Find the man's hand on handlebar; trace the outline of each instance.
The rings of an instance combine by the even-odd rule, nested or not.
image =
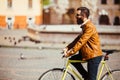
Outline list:
[[[68,49],[66,48],[63,49],[63,54],[62,58],[67,58],[67,55]]]

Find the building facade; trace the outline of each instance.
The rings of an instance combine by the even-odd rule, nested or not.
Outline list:
[[[96,17],[98,21],[97,23],[100,24],[113,25],[120,25],[120,0],[98,0],[97,5],[97,12]]]
[[[91,15],[90,13],[90,18],[94,24],[99,25],[120,25],[120,0],[64,0],[64,3],[60,2],[62,3],[59,3],[60,0],[49,0],[53,2],[50,2],[55,5],[53,5],[48,7],[48,9],[45,8],[44,11],[47,10],[45,11],[49,11],[47,12],[43,12],[45,17],[47,17],[45,16],[49,17],[47,19],[49,19],[49,21],[46,20],[46,18],[45,18],[44,19],[44,24],[77,24],[75,23],[76,21],[73,16],[75,16],[74,10],[75,11],[78,7],[82,6],[87,7],[90,9]],[[66,6],[67,4],[68,6],[67,8]],[[61,6],[58,5],[63,5]],[[63,13],[61,12],[64,11]],[[75,20],[73,21],[70,20]],[[65,8],[64,6],[65,5]]]
[[[83,6],[87,7],[90,9],[91,13],[90,18],[93,22],[94,24],[99,25],[120,25],[120,0],[0,0],[0,26],[1,28],[16,29],[25,29],[29,26],[44,24],[76,24],[76,20],[74,16],[75,16],[75,11],[78,7]]]
[[[24,29],[28,27],[26,26],[31,26],[33,24],[38,25],[42,24],[42,0],[0,0],[0,27],[2,28],[17,29]]]

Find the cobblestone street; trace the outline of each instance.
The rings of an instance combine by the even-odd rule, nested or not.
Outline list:
[[[60,54],[61,50],[62,49],[28,49],[20,48],[22,49],[16,48],[0,48],[0,80],[38,80],[39,76],[45,71],[49,69],[59,67],[63,67],[64,63],[64,59],[61,58],[62,54]],[[120,68],[120,63],[119,65],[120,59],[119,60],[120,55],[120,51],[119,53],[115,53],[110,55],[110,61],[109,59],[108,63],[112,69]],[[22,52],[23,58],[24,59],[20,59],[21,54]]]
[[[38,78],[41,74],[42,73],[47,70],[51,68],[58,67],[62,67],[63,63],[63,59],[61,59],[62,54],[61,56],[60,51],[61,50],[55,50],[45,49],[41,50],[33,49],[27,49],[11,48],[0,48],[0,80],[37,80]],[[22,52],[23,58],[24,59],[20,59],[20,56]]]

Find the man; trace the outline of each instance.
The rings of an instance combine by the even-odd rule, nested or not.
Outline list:
[[[99,38],[95,25],[93,25],[93,24],[88,18],[90,13],[88,8],[84,7],[79,7],[77,10],[77,16],[76,14],[77,24],[79,24],[82,29],[82,33],[81,34],[77,36],[77,38],[64,49],[63,48],[64,52],[64,57],[68,57],[71,56],[70,60],[71,59],[80,60],[86,60],[87,62],[87,67],[88,71],[85,70],[81,63],[72,63],[82,76],[84,79],[85,80],[96,80],[97,73],[99,64],[101,60],[102,56],[102,51],[100,47],[100,42]],[[76,53],[79,51],[79,53],[77,54]],[[76,55],[74,55],[75,53]]]

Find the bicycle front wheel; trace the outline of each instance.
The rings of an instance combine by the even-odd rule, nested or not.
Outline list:
[[[62,74],[64,73],[64,69],[58,68],[53,68],[55,69],[51,69],[45,72],[40,76],[38,80],[62,80]],[[67,72],[67,76],[66,74],[65,80],[75,80],[75,79],[71,73]]]
[[[104,74],[101,78],[101,80],[120,80],[120,69],[115,69],[117,70],[112,70],[111,69],[110,74],[108,72]]]

